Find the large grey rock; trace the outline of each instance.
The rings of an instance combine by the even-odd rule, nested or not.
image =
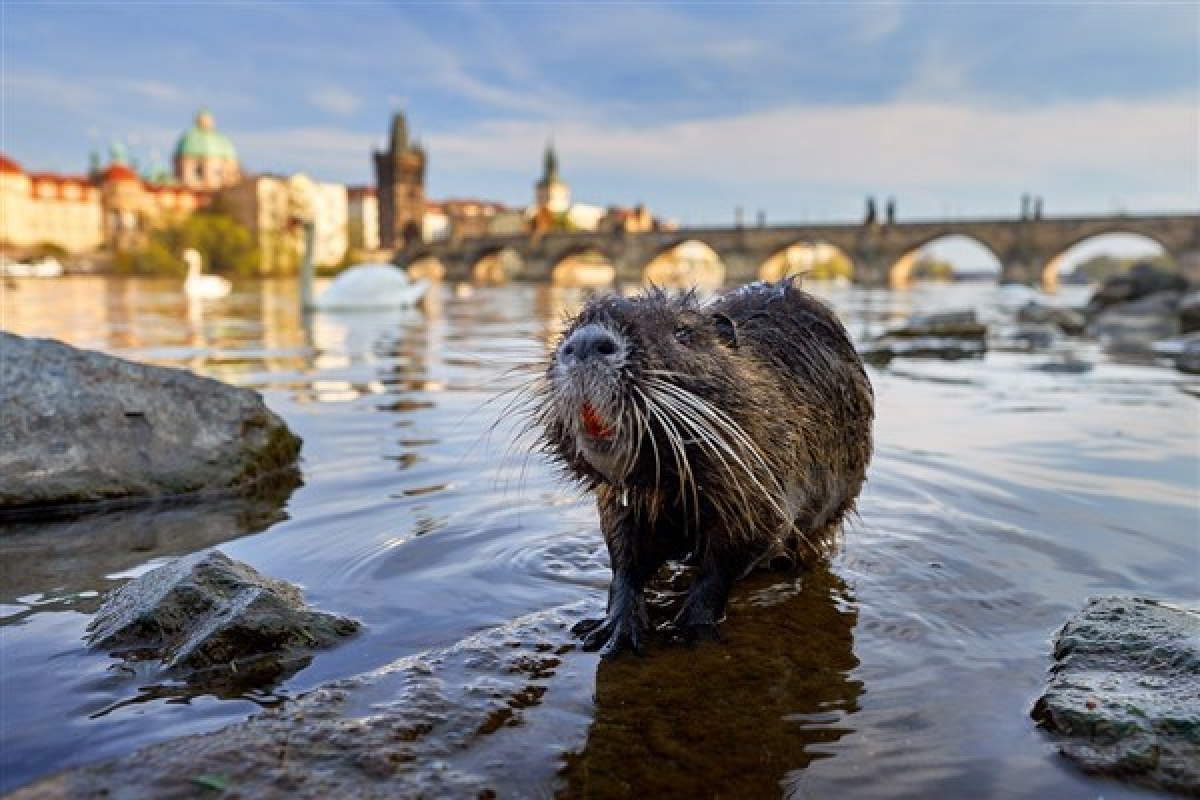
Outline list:
[[[254,391],[232,387],[182,370],[143,365],[46,339],[28,339],[0,331],[0,382],[3,410],[0,414],[0,508],[72,505],[114,500],[145,499],[204,491],[238,489],[294,465],[301,443]]]
[[[245,673],[248,668],[274,675],[276,665],[286,662],[306,662],[313,649],[327,648],[359,630],[359,622],[306,608],[300,590],[288,583],[264,577],[248,565],[233,560],[218,550],[183,557],[146,573],[111,594],[88,628],[89,646],[135,661],[158,660],[169,671],[184,678],[213,677],[204,673],[226,670]]]
[[[1086,771],[1106,774],[1153,787],[1200,795],[1200,614],[1140,598],[1108,597],[1094,599],[1061,628],[1054,643],[1055,663],[1050,685],[1033,709],[1032,716],[1055,736],[1061,751]]]

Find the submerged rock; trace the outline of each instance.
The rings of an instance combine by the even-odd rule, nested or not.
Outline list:
[[[34,610],[28,599],[37,597],[36,608],[41,611],[62,607],[93,614],[101,605],[102,595],[121,587],[129,579],[115,577],[150,561],[159,562],[214,547],[227,541],[264,530],[285,517],[283,510],[295,485],[272,483],[251,495],[238,494],[199,502],[179,503],[166,507],[110,509],[48,519],[40,517],[4,522],[0,529],[0,605],[27,606],[28,612],[17,612],[17,618]]]
[[[1110,348],[1119,351],[1148,351],[1151,343],[1157,340],[1178,334],[1180,326],[1177,312],[1180,294],[1174,291],[1151,294],[1123,304],[1108,307],[1093,317],[1087,330],[1090,334],[1107,340]]]
[[[1087,320],[1084,314],[1074,309],[1047,306],[1031,301],[1017,310],[1016,321],[1023,326],[1042,326],[1051,325],[1068,335],[1082,335],[1086,329]]]
[[[1200,793],[1200,614],[1135,597],[1095,598],[1060,629],[1054,644],[1055,663],[1050,685],[1034,707],[1032,716],[1056,737],[1060,751],[1086,771],[1109,775],[1152,787],[1194,794]]]
[[[979,340],[986,338],[988,330],[987,325],[979,321],[974,310],[942,312],[911,316],[902,327],[889,330],[884,334],[884,338],[938,338]]]
[[[921,338],[896,338],[885,336],[860,346],[860,356],[868,363],[881,367],[897,357],[955,360],[970,358],[979,358],[985,355],[988,350],[986,340],[927,337]]]
[[[1152,348],[1155,355],[1170,359],[1177,370],[1186,374],[1200,374],[1200,330],[1181,336],[1155,342]]]
[[[915,315],[907,320],[903,326],[891,329],[861,345],[860,354],[868,364],[883,365],[897,357],[946,359],[951,360],[980,357],[987,352],[987,326],[979,321],[973,310],[934,313],[926,315]]]
[[[46,339],[29,339],[0,331],[0,384],[3,388],[3,420],[0,426],[0,510],[148,499],[206,491],[243,489],[270,475],[294,468],[301,442],[252,390],[237,388],[182,370],[139,364]]]
[[[1180,293],[1187,289],[1187,281],[1183,276],[1173,271],[1160,268],[1152,264],[1141,263],[1134,266],[1127,272],[1112,276],[1094,292],[1088,304],[1088,311],[1093,314],[1110,307],[1128,304],[1154,294],[1171,293]]]
[[[352,619],[307,609],[299,589],[285,582],[266,578],[246,564],[234,561],[218,550],[180,558],[140,576],[110,595],[87,629],[89,646],[134,661],[158,660],[170,673],[185,679],[209,678],[221,671],[275,675],[306,664],[312,650],[327,648],[359,630],[360,624]]]
[[[1200,331],[1200,289],[1196,289],[1189,292],[1182,297],[1179,304],[1179,310],[1181,333],[1186,334]]]
[[[72,768],[13,792],[13,800],[62,797],[123,797],[192,798],[227,790],[232,796],[260,798],[539,797],[555,779],[562,751],[582,746],[589,722],[585,698],[591,691],[596,658],[588,655],[569,665],[563,660],[574,647],[568,628],[582,617],[603,610],[591,601],[535,614],[477,634],[447,648],[408,656],[370,673],[326,684],[286,703],[214,732],[167,741],[103,763]],[[552,687],[565,699],[550,713],[534,714]]]

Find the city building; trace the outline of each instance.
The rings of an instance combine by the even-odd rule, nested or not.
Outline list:
[[[393,116],[388,149],[374,152],[374,160],[379,216],[379,235],[381,247],[390,249],[403,247],[405,243],[421,239],[425,210],[424,182],[427,157],[418,143],[410,143],[406,120],[403,113],[397,112]]]
[[[634,233],[642,233],[662,229],[662,223],[651,214],[642,203],[632,208],[625,208],[614,206],[609,207],[599,222],[598,229],[605,232]]]
[[[444,240],[450,238],[452,232],[450,218],[443,204],[435,201],[426,201],[425,210],[422,226],[422,240],[428,242]]]
[[[494,232],[491,225],[498,215],[509,212],[510,208],[498,202],[468,198],[448,198],[436,204],[447,218],[449,233],[453,237],[464,238],[483,236]]]
[[[374,252],[380,248],[379,222],[379,208],[376,188],[367,186],[354,186],[347,189],[348,205],[348,243],[350,248],[360,251]]]
[[[235,149],[228,137],[216,129],[214,116],[207,110],[201,110],[196,115],[193,126],[182,134],[176,145],[173,161],[175,179],[181,186],[201,190],[215,190],[234,185],[241,179],[241,169]]]
[[[23,257],[48,248],[61,250],[70,256],[90,255],[105,247],[112,251],[126,250],[143,244],[148,231],[167,218],[185,216],[208,204],[208,195],[183,186],[149,184],[126,164],[123,149],[114,146],[107,166],[96,163],[90,175],[65,175],[42,172],[27,172],[11,159],[0,155],[0,247],[6,255]]]
[[[223,207],[252,233],[260,248],[260,269],[265,274],[289,274],[297,270],[301,253],[301,236],[292,218],[297,203],[302,202],[314,225],[314,264],[319,267],[332,267],[342,263],[348,248],[348,193],[345,185],[314,182],[303,176],[254,175],[244,179],[234,186],[222,190],[218,196]],[[302,185],[305,198],[296,198],[292,186]]]

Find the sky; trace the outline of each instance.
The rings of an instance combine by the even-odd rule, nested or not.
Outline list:
[[[0,150],[29,170],[83,172],[89,151],[121,139],[143,163],[168,157],[198,108],[210,108],[251,172],[308,173],[319,180],[373,184],[370,151],[383,145],[392,112],[401,109],[429,154],[426,191],[431,198],[471,196],[522,206],[530,202],[547,141],[553,140],[575,200],[600,205],[646,203],[655,213],[685,224],[729,224],[740,206],[749,220],[764,211],[769,222],[850,221],[862,217],[865,196],[895,197],[899,219],[1016,215],[1022,193],[1042,196],[1046,215],[1200,209],[1200,5],[1195,2],[803,2],[503,2],[336,2],[0,1],[2,87]]]

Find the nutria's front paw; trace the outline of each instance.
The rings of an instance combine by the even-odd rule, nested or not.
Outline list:
[[[577,624],[573,630],[576,634],[583,636],[583,649],[588,652],[599,650],[602,658],[612,658],[625,649],[630,649],[638,655],[644,654],[645,625],[635,611],[625,613],[614,613],[602,621],[596,620],[586,620]]]

